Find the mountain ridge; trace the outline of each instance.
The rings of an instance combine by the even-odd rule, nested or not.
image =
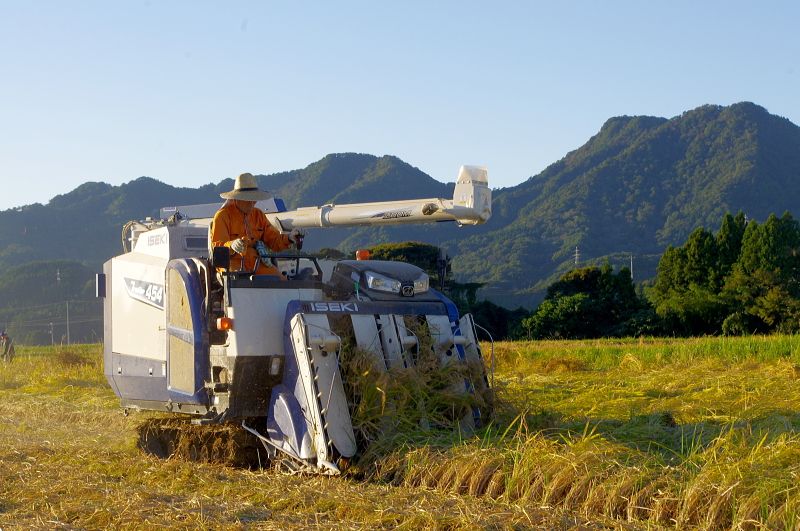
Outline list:
[[[650,116],[624,116],[608,118],[599,131],[582,145],[519,185],[493,190],[493,216],[484,226],[458,227],[454,224],[412,225],[312,231],[306,242],[308,250],[334,246],[346,251],[382,243],[416,241],[443,246],[453,257],[458,280],[486,282],[486,298],[507,306],[535,306],[548,282],[571,267],[599,264],[608,258],[614,266],[634,264],[637,282],[653,276],[658,258],[667,245],[681,245],[696,226],[717,228],[724,213],[742,210],[752,219],[765,219],[771,213],[781,214],[800,202],[800,127],[748,101],[728,106],[704,105],[669,119]],[[232,177],[193,188],[176,188],[145,176],[119,186],[91,181],[52,199],[47,205],[35,204],[0,212],[0,272],[27,261],[68,258],[98,270],[101,263],[119,252],[120,228],[127,220],[156,217],[160,206],[220,202],[219,193],[233,188]],[[441,183],[396,157],[351,153],[331,154],[301,169],[258,177],[261,188],[271,190],[288,207],[452,196],[453,183]],[[75,237],[49,238],[53,227],[75,231]]]
[[[717,227],[725,212],[743,210],[752,218],[765,219],[773,212],[780,214],[798,204],[797,180],[800,175],[800,128],[754,104],[746,102],[726,107],[706,105],[671,119],[647,117],[610,118],[597,135],[539,174],[509,190],[493,204],[512,211],[518,207],[518,218],[494,233],[491,242],[481,235],[471,236],[458,243],[457,264],[471,279],[491,283],[496,287],[506,286],[506,291],[542,291],[542,272],[564,269],[577,248],[586,259],[622,254],[640,256],[659,255],[667,245],[681,245],[696,226]],[[505,260],[501,242],[511,239],[528,241],[524,254],[515,255],[525,260]],[[488,268],[483,265],[494,260],[501,263]],[[657,260],[650,260],[651,277]]]

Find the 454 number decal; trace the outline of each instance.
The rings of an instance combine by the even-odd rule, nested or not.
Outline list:
[[[130,297],[148,304],[163,310],[164,308],[164,285],[153,283],[135,279],[131,279],[123,277],[127,292]]]

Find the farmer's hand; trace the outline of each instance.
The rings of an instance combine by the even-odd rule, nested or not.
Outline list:
[[[304,229],[300,228],[294,228],[289,235],[289,241],[296,244],[297,242],[297,237],[304,238],[308,232]]]
[[[240,254],[244,254],[247,246],[243,238],[239,238],[231,242],[230,248],[236,253]]]

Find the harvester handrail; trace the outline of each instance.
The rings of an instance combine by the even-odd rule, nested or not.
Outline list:
[[[204,317],[208,317],[210,313],[210,306],[211,288],[210,290],[212,276],[211,275],[211,269],[207,260],[195,260],[195,262],[204,276],[205,282],[202,283],[202,288],[204,292],[204,302],[203,307]],[[214,325],[211,320],[207,319],[207,326],[210,331]]]
[[[298,254],[277,254],[268,256],[274,265],[277,266],[277,261],[284,261],[297,260],[298,266],[301,259],[307,259],[315,266],[317,280],[321,280],[323,274],[318,262],[318,257],[312,255]],[[255,275],[259,268],[261,259],[260,256],[253,270],[229,270],[224,273],[230,278],[244,278]]]

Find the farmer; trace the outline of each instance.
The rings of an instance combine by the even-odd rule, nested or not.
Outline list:
[[[211,235],[213,247],[224,246],[231,248],[231,270],[255,270],[256,262],[260,262],[256,274],[280,275],[278,269],[272,264],[267,265],[260,261],[258,252],[254,246],[261,240],[266,246],[274,251],[280,251],[288,248],[306,235],[306,229],[295,228],[288,234],[282,234],[269,223],[264,212],[255,207],[256,201],[272,198],[271,193],[259,190],[257,182],[252,174],[245,173],[238,176],[232,191],[219,194],[227,200],[214,217]]]
[[[14,348],[13,341],[5,330],[0,335],[0,351],[2,358],[4,362],[10,362],[13,358],[15,353]]]

